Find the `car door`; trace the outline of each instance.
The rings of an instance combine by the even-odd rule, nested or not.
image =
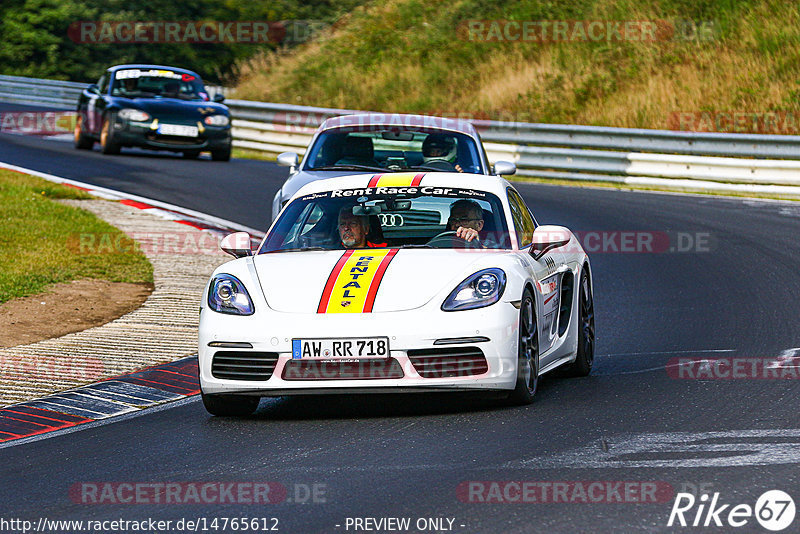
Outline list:
[[[101,78],[98,84],[100,90],[100,94],[95,101],[95,109],[97,129],[98,134],[102,128],[102,121],[111,98],[109,89],[111,84],[112,73],[108,72]]]
[[[107,92],[110,73],[106,72],[100,78],[97,83],[98,92],[88,91],[84,93],[87,97],[85,117],[86,130],[93,135],[99,135],[102,123],[102,114],[105,107],[105,102],[102,95]]]
[[[537,325],[539,329],[539,347],[540,355],[548,351],[553,345],[557,339],[561,284],[561,273],[558,269],[562,262],[561,254],[556,251],[549,251],[536,261],[529,253],[522,255],[522,259],[531,274],[532,278],[537,282],[539,295],[536,296],[537,306]],[[520,249],[529,252],[533,240],[533,236],[536,226],[535,220],[519,194],[510,186],[507,191],[510,209]],[[542,367],[549,363],[550,357],[542,357],[539,362]]]

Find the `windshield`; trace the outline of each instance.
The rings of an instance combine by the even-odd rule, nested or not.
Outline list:
[[[176,98],[184,100],[210,100],[201,80],[196,75],[160,69],[143,70],[137,69],[125,69],[116,72],[112,84],[111,95],[130,98]]]
[[[332,170],[338,167],[348,168],[398,171],[412,169],[483,174],[484,170],[479,148],[474,139],[467,135],[446,130],[401,126],[356,126],[326,131],[320,134],[311,148],[304,164],[304,170]]]
[[[469,189],[447,188],[424,186],[420,187],[371,187],[310,194],[292,201],[281,214],[262,245],[258,254],[307,250],[329,250],[359,248],[472,248],[510,249],[503,207],[494,194]],[[454,235],[460,226],[478,230],[478,238],[469,242]]]

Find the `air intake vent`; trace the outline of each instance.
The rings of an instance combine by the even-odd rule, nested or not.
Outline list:
[[[404,376],[403,371],[398,361],[392,357],[388,359],[366,359],[341,361],[331,360],[289,360],[284,368],[282,378],[286,380],[358,380],[381,379],[398,379]]]
[[[219,351],[214,354],[212,361],[212,374],[215,378],[232,380],[265,381],[271,377],[278,359],[278,353],[268,352],[240,351]]]
[[[412,350],[406,352],[418,374],[424,378],[447,378],[479,375],[488,372],[488,365],[484,355],[479,347],[450,347],[446,348],[439,348]]]

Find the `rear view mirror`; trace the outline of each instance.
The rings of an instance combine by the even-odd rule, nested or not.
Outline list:
[[[403,131],[383,131],[381,134],[382,139],[386,140],[397,141],[413,141],[414,137],[413,132]]]
[[[238,232],[225,236],[220,242],[220,247],[222,251],[235,257],[235,258],[239,258],[252,255],[251,236],[246,232]]]
[[[277,160],[278,165],[283,166],[290,167],[290,173],[294,173],[297,166],[299,158],[297,154],[293,152],[285,152],[278,155]]]
[[[516,166],[514,163],[505,161],[498,161],[492,166],[493,174],[498,175],[512,175],[516,173]]]
[[[363,216],[376,215],[382,212],[380,205],[370,205],[372,206],[364,205],[358,205],[354,206],[352,211],[354,216]]]
[[[553,249],[566,245],[571,239],[572,235],[569,229],[562,226],[548,225],[536,227],[533,236],[533,243],[530,249],[530,254],[535,260],[539,260],[545,253]]]
[[[214,102],[220,103],[224,102],[225,98],[223,94],[219,93],[215,93],[217,94],[214,94],[213,99]]]
[[[87,92],[92,93],[90,94],[95,94],[99,95],[100,93],[99,87],[96,84],[92,84],[87,87]]]
[[[387,207],[392,211],[406,211],[410,209],[412,204],[410,200],[395,200],[390,203],[387,200]]]

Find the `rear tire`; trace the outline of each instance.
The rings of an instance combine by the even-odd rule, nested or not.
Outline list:
[[[595,325],[591,285],[586,271],[584,270],[581,276],[579,287],[578,318],[578,343],[576,360],[564,369],[564,375],[570,377],[581,377],[589,375],[593,366],[595,343]]]
[[[256,396],[230,395],[208,395],[201,392],[201,396],[205,409],[211,414],[217,416],[245,416],[252,415],[258,407],[260,398]]]
[[[534,300],[530,290],[526,288],[523,294],[520,307],[519,335],[518,348],[517,376],[516,387],[508,396],[509,403],[516,405],[527,405],[532,403],[538,386],[539,378],[539,355],[538,332]]]
[[[100,140],[101,148],[103,154],[114,155],[120,153],[120,145],[114,141],[114,130],[115,116],[111,113],[103,117]]]
[[[83,118],[82,114],[78,113],[75,125],[74,132],[74,147],[77,149],[81,149],[88,150],[92,149],[94,144],[94,140],[84,134],[82,127],[83,122]]]

